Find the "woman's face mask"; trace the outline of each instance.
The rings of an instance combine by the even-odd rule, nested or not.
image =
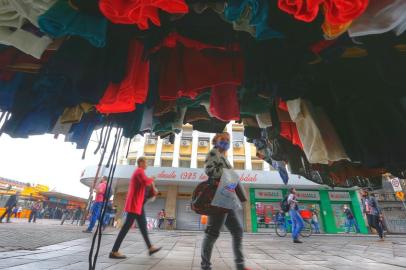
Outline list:
[[[216,144],[217,147],[225,151],[227,151],[230,147],[230,143],[227,141],[226,141],[220,140],[222,141],[218,141]]]

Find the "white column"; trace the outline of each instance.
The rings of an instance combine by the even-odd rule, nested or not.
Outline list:
[[[230,122],[226,127],[227,131],[230,135],[230,148],[227,153],[227,156],[229,161],[232,166],[234,165],[233,162],[233,137],[232,126],[232,122]]]
[[[192,133],[192,145],[191,162],[191,168],[197,168],[197,159],[198,141],[198,131],[194,130]]]
[[[252,170],[251,150],[251,144],[247,142],[246,138],[244,136],[244,142],[243,140],[245,151],[245,169],[248,170]]]
[[[136,145],[138,151],[137,152],[137,156],[136,154],[137,159],[142,156],[144,155],[144,150],[146,138],[146,135],[142,136],[139,142],[138,141],[139,145]]]
[[[270,171],[271,167],[269,163],[265,161],[263,161],[263,170],[266,171]]]
[[[158,137],[157,146],[155,154],[154,167],[159,167],[161,164],[161,157],[163,141],[162,139]]]
[[[180,148],[180,144],[181,136],[178,134],[175,135],[174,149],[173,156],[173,160],[172,167],[179,167]]]
[[[210,149],[214,148],[213,147],[212,141],[215,135],[216,134],[210,134],[209,145],[210,145]]]

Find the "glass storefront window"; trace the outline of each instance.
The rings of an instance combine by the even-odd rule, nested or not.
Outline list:
[[[269,229],[273,228],[275,214],[279,211],[280,206],[280,202],[256,202],[256,211],[257,221],[258,231],[260,232],[269,231]]]

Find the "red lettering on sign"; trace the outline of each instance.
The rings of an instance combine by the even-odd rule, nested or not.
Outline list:
[[[243,182],[257,182],[257,174],[253,175],[252,175],[249,173],[243,173],[240,177],[240,181]]]
[[[164,170],[160,172],[157,176],[157,178],[171,179],[175,179],[176,177],[176,173],[177,172],[173,171],[169,173],[168,171],[168,173]]]

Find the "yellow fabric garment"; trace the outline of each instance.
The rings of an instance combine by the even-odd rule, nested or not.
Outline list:
[[[66,108],[65,109],[60,119],[61,124],[76,123],[80,122],[84,113],[86,113],[93,109],[94,105],[87,103],[82,103],[74,107],[70,107]]]
[[[352,21],[349,22],[344,24],[340,24],[336,25],[337,24],[332,24],[326,21],[325,20],[322,26],[322,29],[327,40],[328,39],[335,39],[341,35],[346,32],[351,25]]]

